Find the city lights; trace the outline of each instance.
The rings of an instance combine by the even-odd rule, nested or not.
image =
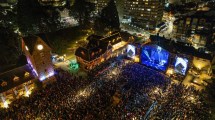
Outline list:
[[[43,75],[40,77],[40,81],[43,81],[48,78],[53,76],[54,75],[54,71],[52,71],[47,75]]]
[[[15,119],[21,120],[26,119],[44,119],[52,120],[56,119],[77,120],[81,119],[86,120],[197,120],[213,120],[215,113],[215,98],[213,98],[215,82],[214,78],[215,70],[215,57],[214,53],[215,43],[215,23],[215,0],[0,0],[0,49],[1,53],[0,66],[0,120]]]
[[[31,93],[29,90],[27,92],[26,90],[25,97],[29,97],[29,96]]]
[[[4,108],[8,108],[9,106],[7,101],[6,101],[2,104],[4,104]]]

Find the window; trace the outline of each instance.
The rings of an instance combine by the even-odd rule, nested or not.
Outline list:
[[[27,77],[29,77],[30,73],[29,75],[29,72],[25,72],[24,76]]]
[[[13,79],[14,82],[19,81],[19,77],[15,76]]]
[[[3,87],[7,86],[7,82],[3,81],[1,84],[2,88]]]
[[[40,53],[40,55],[43,59],[44,55],[45,57],[44,53]]]

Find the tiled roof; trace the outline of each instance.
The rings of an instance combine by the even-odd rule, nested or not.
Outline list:
[[[104,44],[96,47],[88,48],[86,48],[80,47],[76,50],[75,55],[82,58],[83,59],[87,61],[91,61],[97,58],[106,52],[109,48],[108,49],[108,44]]]
[[[37,40],[38,38],[38,36],[27,36],[29,37],[24,37],[23,39],[25,43],[25,44],[28,48],[31,55],[33,51]]]
[[[27,64],[27,60],[25,55],[20,55],[18,59],[16,64],[14,64],[3,66],[0,67],[0,73],[2,73],[10,70],[18,67],[23,66]]]
[[[111,48],[111,45],[113,45],[122,41],[120,34],[121,33],[113,33],[112,35],[105,37],[98,36],[96,35],[92,35],[87,38],[89,41],[89,42],[86,48],[82,47],[80,47],[76,50],[75,55],[82,58],[83,59],[87,61],[91,61],[97,58],[103,54],[109,49]],[[120,40],[119,38],[120,36]]]
[[[8,71],[3,73],[0,73],[0,93],[4,92],[12,88],[22,84],[30,80],[35,79],[35,78],[32,72],[32,68],[27,64],[27,65],[22,66]],[[14,77],[18,77],[20,79],[16,81],[14,81]],[[29,74],[29,76],[27,77],[25,77],[25,73],[28,72]],[[2,86],[1,84],[5,82],[8,85]]]
[[[114,33],[111,35],[100,39],[100,41],[107,43],[109,43],[110,41],[111,45],[113,45],[122,41],[121,36],[119,32],[115,33]],[[116,38],[120,37],[120,39],[118,39]],[[114,41],[111,40],[116,39]]]

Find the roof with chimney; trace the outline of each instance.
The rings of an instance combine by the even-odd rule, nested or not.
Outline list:
[[[82,58],[83,59],[87,61],[91,61],[99,57],[107,51],[107,50],[112,48],[112,45],[116,44],[122,41],[120,34],[121,33],[114,33],[109,36],[104,37],[95,35],[92,35],[87,38],[88,41],[89,39],[88,45],[85,47],[80,47],[76,50],[75,55]]]
[[[0,93],[4,92],[11,89],[12,88],[22,84],[30,80],[35,79],[35,77],[32,71],[32,69],[29,64],[26,64],[26,65],[12,69],[8,71],[1,73],[0,74]]]
[[[215,22],[215,10],[210,10],[208,11],[197,11],[193,14],[185,16],[182,16],[184,17],[177,19],[175,22],[174,20],[174,24],[178,24],[180,20],[184,20],[184,22],[185,22],[187,18],[202,18],[206,19],[207,22],[211,22],[211,23]]]

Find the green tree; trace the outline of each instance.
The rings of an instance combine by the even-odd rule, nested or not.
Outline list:
[[[13,29],[2,27],[0,27],[0,39],[1,37],[0,44],[0,50],[1,48],[0,53],[1,58],[0,61],[0,65],[15,64],[17,59],[18,59],[18,58],[22,53],[21,46],[21,42],[20,38],[17,33],[16,35],[13,30]]]
[[[94,27],[95,31],[101,32],[102,29],[105,33],[106,30],[116,31],[120,29],[120,25],[118,13],[117,8],[115,4],[115,1],[114,0],[110,0],[107,6],[103,8],[99,17],[97,17],[94,23]]]
[[[92,14],[95,9],[95,4],[88,2],[87,2],[84,0],[75,0],[75,1],[72,7],[71,8],[71,15],[75,17],[74,18],[78,20],[80,26],[85,26],[90,22]]]
[[[19,0],[17,4],[17,8],[18,22],[20,29],[23,32],[21,33],[26,33],[28,34],[29,32],[35,34],[35,32],[47,32],[51,31],[56,30],[59,23],[60,18],[59,11],[55,10],[58,8],[50,7],[44,7],[39,4],[38,1],[34,0]]]

